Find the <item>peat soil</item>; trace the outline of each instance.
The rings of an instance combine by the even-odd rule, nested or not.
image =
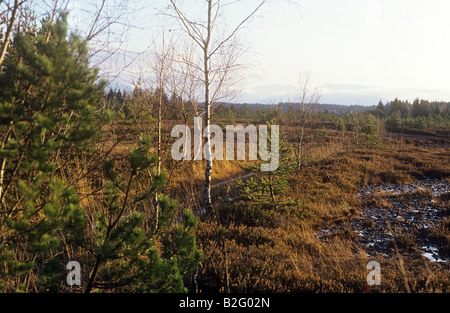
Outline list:
[[[396,254],[409,257],[423,256],[433,262],[437,262],[450,266],[450,259],[448,255],[448,249],[438,237],[433,235],[443,219],[449,216],[449,204],[450,184],[437,179],[426,179],[410,184],[370,185],[360,189],[358,195],[361,199],[362,206],[359,215],[355,215],[350,219],[342,223],[320,231],[318,236],[324,239],[330,236],[343,236],[358,241],[369,256],[380,254],[390,257]]]

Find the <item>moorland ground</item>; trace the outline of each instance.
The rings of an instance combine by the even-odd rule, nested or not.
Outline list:
[[[179,209],[191,208],[198,212],[200,221],[196,231],[198,245],[205,254],[203,261],[187,281],[191,292],[358,292],[367,291],[366,279],[368,262],[375,260],[381,264],[382,274],[382,284],[371,289],[378,292],[435,291],[449,292],[449,263],[432,262],[422,256],[411,234],[404,233],[392,238],[391,254],[387,255],[380,252],[370,256],[360,242],[358,234],[348,227],[351,220],[359,217],[364,209],[374,205],[358,195],[359,188],[372,185],[412,183],[423,179],[432,178],[449,183],[449,135],[424,135],[384,132],[382,148],[355,143],[357,134],[350,130],[337,130],[329,124],[318,121],[308,129],[307,160],[300,169],[295,169],[287,175],[288,185],[282,200],[296,200],[295,206],[266,206],[250,201],[242,195],[235,182],[241,179],[245,181],[246,173],[237,161],[214,161],[213,188],[214,207],[206,212],[202,210],[201,195],[204,177],[202,161],[184,161],[175,165],[167,157],[167,163],[174,166],[170,173],[166,192],[180,203]],[[444,258],[449,256],[450,241],[448,194],[437,198],[435,204],[443,214],[441,220],[432,227],[432,233]],[[298,129],[294,126],[285,127],[285,139],[290,145],[295,146]],[[323,228],[339,225],[340,231],[326,239],[318,235]],[[382,207],[383,196],[370,199]],[[235,123],[249,124],[248,118]]]

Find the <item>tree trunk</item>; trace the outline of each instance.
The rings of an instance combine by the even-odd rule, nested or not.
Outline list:
[[[301,131],[298,148],[298,160],[297,167],[298,171],[301,167],[302,163],[303,144],[304,132],[304,125],[306,121],[305,116],[305,104],[306,94],[307,90],[305,85],[302,91],[302,101],[301,106],[302,104],[301,123]]]
[[[301,129],[301,131],[299,143],[298,148],[298,158],[297,169],[300,169],[302,164],[303,143],[304,131],[304,127],[302,124]]]
[[[204,197],[203,202],[205,209],[211,206],[211,179],[213,164],[210,142],[211,137],[210,128],[211,108],[217,96],[221,91],[226,77],[229,73],[230,69],[235,66],[234,61],[230,59],[228,63],[218,69],[213,69],[211,74],[211,58],[217,53],[223,53],[221,50],[237,33],[258,11],[268,0],[260,0],[258,5],[227,34],[215,41],[211,44],[211,37],[213,33],[213,29],[217,25],[217,21],[222,15],[221,8],[226,6],[219,1],[206,0],[207,10],[206,23],[203,19],[199,21],[192,20],[186,17],[181,11],[177,5],[175,0],[170,0],[171,6],[175,12],[175,16],[181,24],[187,34],[200,48],[203,54],[203,68],[200,70],[203,72],[204,95],[204,100],[205,110],[204,112],[205,130],[201,138],[205,137],[204,153],[207,158],[206,163],[204,189]],[[225,54],[235,54],[234,49],[230,46]],[[211,91],[211,80],[218,83],[214,85],[214,90]],[[238,3],[239,1],[229,3]]]
[[[158,134],[157,157],[157,176],[161,175],[161,156],[162,134],[162,111],[163,93],[162,82],[160,82],[160,86],[158,104],[158,121],[157,130]],[[155,224],[154,231],[156,232],[158,228],[160,210],[158,194],[156,191],[154,198],[155,208]],[[160,81],[161,79],[161,74],[160,75]],[[161,69],[161,73],[162,72],[163,69]]]
[[[4,60],[5,55],[9,44],[11,35],[14,25],[19,5],[20,5],[18,0],[15,0],[14,7],[13,6],[12,16],[6,32],[4,42],[1,48],[0,55],[0,75],[1,73],[1,66]]]
[[[2,204],[3,202],[3,183],[5,171],[6,163],[6,158],[5,156],[0,167],[0,198]]]
[[[212,161],[212,155],[210,143],[211,136],[210,129],[210,119],[211,113],[210,92],[209,61],[210,57],[209,52],[209,46],[211,35],[211,20],[212,4],[212,0],[208,0],[208,12],[207,37],[204,43],[203,51],[204,63],[205,94],[205,128],[206,132],[205,136],[206,138],[205,142],[206,156],[205,183],[204,184],[204,204],[205,208],[210,207],[211,205],[211,183]]]
[[[5,176],[6,162],[7,161],[6,156],[4,156],[2,162],[0,166],[0,203],[1,205],[4,201],[4,196],[3,191],[4,193],[3,185]],[[8,125],[8,129],[5,135],[5,137],[3,141],[2,142],[1,147],[3,150],[5,146],[9,139],[9,137],[11,133],[11,129]]]
[[[161,87],[160,89],[159,101],[158,110],[158,126],[157,124],[158,131],[157,129],[158,134],[158,138],[157,155],[157,174],[160,175],[161,173],[161,156],[162,136],[162,108],[163,96],[162,98],[163,91]]]

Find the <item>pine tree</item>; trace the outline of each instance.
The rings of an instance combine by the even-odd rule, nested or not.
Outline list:
[[[183,278],[194,270],[202,258],[202,252],[197,249],[193,229],[198,221],[191,211],[184,211],[181,223],[169,228],[178,204],[161,195],[161,190],[165,182],[165,175],[162,171],[160,175],[156,172],[157,157],[148,153],[152,141],[148,138],[141,138],[139,146],[128,155],[128,174],[118,173],[114,170],[115,166],[113,160],[105,160],[103,167],[104,174],[107,180],[102,207],[96,218],[95,230],[89,235],[92,240],[92,246],[87,249],[90,253],[90,274],[85,292],[91,292],[94,288],[105,289],[113,289],[129,292],[186,292]],[[146,213],[138,209],[142,204],[150,201],[156,193],[160,194],[158,199],[159,212],[158,216],[153,218],[154,223],[149,225]],[[150,169],[153,173],[149,188],[139,192],[135,185],[144,181]]]
[[[375,115],[380,118],[384,118],[386,115],[384,105],[382,101],[380,99],[379,102],[375,111],[374,112]]]
[[[105,116],[99,119],[95,115],[95,105],[101,97],[104,87],[104,82],[96,83],[98,73],[88,67],[87,46],[76,36],[68,36],[64,14],[53,26],[47,19],[41,22],[42,26],[36,34],[16,34],[5,59],[3,72],[0,78],[0,127],[1,131],[0,164],[0,265],[0,291],[27,291],[28,286],[34,285],[36,291],[51,290],[55,279],[61,280],[61,264],[57,263],[61,241],[60,234],[64,233],[67,241],[80,236],[84,226],[84,214],[73,187],[67,186],[58,173],[57,158],[76,145],[79,149],[98,135],[102,124],[107,121],[109,116]]]
[[[260,165],[252,166],[240,165],[243,169],[252,174],[250,178],[246,180],[237,181],[237,185],[246,199],[266,208],[279,208],[279,207],[296,205],[295,201],[286,200],[284,196],[288,185],[288,180],[287,176],[295,169],[296,165],[295,161],[292,157],[293,150],[291,146],[288,146],[286,141],[279,136],[279,157],[278,168],[273,171],[261,171]],[[272,147],[271,128],[271,123],[267,121],[268,131],[268,151]]]
[[[401,112],[399,111],[394,111],[386,120],[386,126],[389,131],[401,131],[402,127],[402,119]]]
[[[0,190],[0,292],[31,292],[60,291],[66,272],[65,266],[69,259],[68,251],[76,251],[83,268],[90,275],[83,279],[85,292],[94,288],[130,291],[186,291],[183,280],[197,265],[203,254],[197,250],[193,229],[197,220],[190,211],[184,211],[179,223],[173,224],[177,204],[162,195],[159,203],[161,212],[157,219],[151,219],[143,208],[156,191],[160,193],[165,177],[154,173],[155,157],[149,154],[151,140],[141,137],[138,147],[128,155],[128,172],[117,173],[113,161],[105,161],[102,168],[105,181],[101,210],[87,213],[81,205],[75,187],[70,185],[65,178],[70,171],[70,152],[86,153],[112,116],[108,110],[100,113],[97,109],[104,94],[105,81],[98,82],[98,71],[89,67],[87,43],[75,35],[67,35],[66,15],[62,14],[53,24],[45,18],[36,33],[16,34],[6,55],[0,80]],[[142,181],[152,173],[146,190],[138,192],[137,183]]]
[[[370,147],[381,148],[382,146],[382,139],[380,135],[380,129],[378,125],[377,124],[377,120],[375,116],[369,113],[366,118],[364,125],[361,130],[365,137],[365,143]]]

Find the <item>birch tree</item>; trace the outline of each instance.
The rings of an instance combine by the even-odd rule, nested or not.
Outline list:
[[[156,106],[157,104],[156,113],[157,127],[156,131],[157,135],[157,152],[156,173],[158,176],[162,175],[161,162],[162,164],[162,138],[163,116],[168,107],[164,108],[165,99],[164,95],[168,85],[171,81],[170,76],[172,73],[172,67],[174,51],[174,43],[171,39],[167,40],[163,31],[161,38],[160,43],[154,42],[153,45],[155,47],[152,54],[153,56],[151,64],[152,73],[155,77],[155,86]],[[157,228],[160,212],[158,193],[155,193],[154,198],[156,213],[155,222]]]
[[[175,18],[181,28],[186,34],[199,48],[201,63],[192,64],[202,75],[204,106],[203,118],[205,131],[203,135],[205,139],[204,152],[206,159],[204,190],[204,198],[203,203],[205,208],[211,207],[211,178],[213,163],[210,141],[211,137],[210,125],[211,121],[211,108],[218,98],[222,96],[229,81],[231,72],[238,66],[237,60],[238,48],[235,40],[238,33],[258,12],[269,0],[257,1],[251,9],[243,5],[244,1],[231,1],[209,0],[203,1],[202,12],[195,14],[187,8],[187,1],[170,0],[168,16]],[[242,14],[243,7],[248,9],[247,13],[243,14],[239,20],[230,26],[225,11],[229,12],[231,8]],[[192,7],[192,2],[188,4]]]
[[[158,139],[157,146],[157,158],[158,156],[157,169],[158,175],[161,175],[161,165],[162,143],[162,128],[163,114],[164,94],[166,89],[166,85],[169,83],[171,72],[173,58],[174,44],[171,39],[168,41],[163,34],[161,38],[161,42],[159,46],[155,43],[154,46],[157,47],[153,53],[152,71],[155,76],[155,87],[157,107],[157,135]]]
[[[7,8],[0,16],[2,25],[3,23],[7,24],[4,36],[3,41],[0,48],[0,75],[1,73],[1,67],[5,57],[11,38],[11,34],[12,34],[18,10],[22,2],[15,0],[13,4],[6,3]],[[1,5],[3,1],[0,1],[0,5]],[[2,9],[2,6],[0,6],[0,9]]]
[[[311,87],[311,81],[309,72],[299,74],[299,81],[298,81],[300,101],[298,105],[298,120],[300,124],[300,131],[298,135],[297,162],[297,169],[300,169],[302,165],[304,157],[304,150],[305,127],[310,121],[315,109],[317,108],[318,103],[320,99],[320,90],[316,87]]]

